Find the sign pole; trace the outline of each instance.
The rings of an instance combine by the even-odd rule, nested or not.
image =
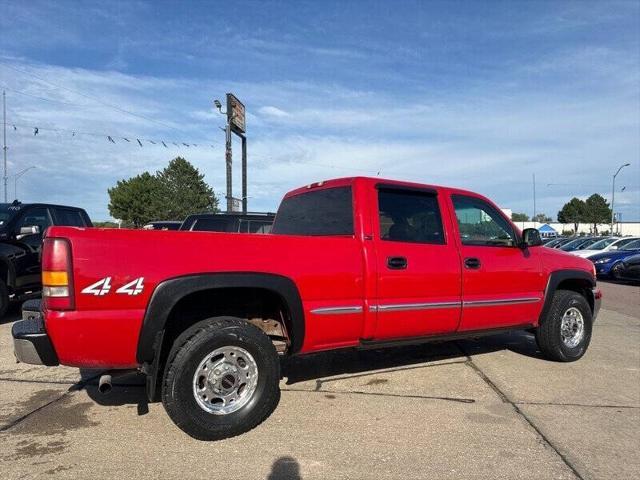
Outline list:
[[[247,212],[247,149],[245,131],[246,133],[246,125],[245,106],[236,96],[231,93],[227,93],[226,96],[227,107],[226,111],[227,117],[227,128],[226,132],[227,138],[226,154],[227,166],[227,209],[229,212],[233,211],[234,199],[232,195],[231,171],[232,167],[231,150],[231,135],[232,131],[242,139],[242,191],[241,206],[243,214]]]
[[[232,154],[231,121],[230,117],[228,116],[225,130],[226,138],[225,149],[226,171],[226,192],[227,208],[227,212],[233,212],[232,180]]]
[[[245,135],[241,135],[242,141],[242,212],[246,214],[247,212],[248,201],[247,192],[247,139]]]

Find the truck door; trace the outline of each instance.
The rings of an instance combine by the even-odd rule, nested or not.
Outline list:
[[[518,237],[512,225],[493,205],[481,198],[469,195],[452,195],[452,202],[458,226],[458,238],[462,258],[463,284],[462,290],[463,304],[461,331],[488,329],[533,323],[537,318],[541,310],[545,285],[539,257],[535,251],[521,249],[518,245]]]
[[[425,188],[412,188],[393,185],[378,185],[376,195],[377,213],[374,209],[374,239],[376,247],[377,277],[377,298],[370,301],[370,309],[377,311],[374,339],[387,339],[423,336],[456,331],[461,313],[461,270],[459,254],[456,244],[445,232],[451,231],[449,215],[441,215],[443,203],[436,190]]]
[[[15,268],[16,272],[15,285],[17,289],[30,287],[39,284],[41,280],[40,256],[44,231],[52,224],[51,217],[49,210],[43,206],[30,207],[21,212],[21,216],[18,220],[13,234],[16,244],[23,248],[25,253],[22,257],[17,258]]]

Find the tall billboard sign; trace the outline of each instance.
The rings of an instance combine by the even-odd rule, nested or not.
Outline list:
[[[244,104],[237,99],[232,93],[227,93],[227,114],[229,123],[233,132],[237,134],[244,134],[246,131],[246,125],[245,108]]]

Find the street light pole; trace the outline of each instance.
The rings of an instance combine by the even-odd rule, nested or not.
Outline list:
[[[630,166],[630,162],[625,164],[621,165],[613,176],[612,185],[612,195],[611,208],[612,212],[611,213],[611,225],[610,234],[613,235],[614,223],[614,217],[615,213],[614,212],[615,190],[615,180],[617,176],[624,167]]]
[[[19,178],[30,170],[36,168],[36,166],[31,166],[27,168],[26,168],[19,172],[14,175],[14,199],[17,200],[17,182]]]
[[[8,149],[6,141],[6,93],[3,89],[3,152],[4,168],[3,172],[4,188],[4,203],[7,203],[7,199],[8,195],[7,190],[7,149]]]

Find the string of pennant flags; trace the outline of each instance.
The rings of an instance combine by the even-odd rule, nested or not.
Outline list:
[[[62,133],[67,133],[74,137],[81,135],[97,137],[102,138],[109,143],[115,144],[123,142],[136,144],[142,148],[146,143],[167,148],[174,146],[178,148],[186,147],[189,148],[215,148],[215,145],[201,142],[196,143],[192,142],[176,141],[172,140],[154,139],[143,138],[134,136],[123,136],[111,134],[56,128],[23,125],[19,124],[7,123],[7,126],[11,126],[14,132],[24,129],[32,133],[32,137],[37,137],[48,131]]]

